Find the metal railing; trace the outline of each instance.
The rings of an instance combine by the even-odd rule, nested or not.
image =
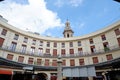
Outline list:
[[[107,48],[96,50],[93,52],[84,52],[69,54],[62,55],[60,56],[64,58],[65,56],[65,58],[68,57],[78,57],[91,56],[101,54],[107,53],[112,51],[119,50],[120,50],[120,47],[117,45],[113,46],[110,46]],[[28,51],[23,52],[21,49],[12,49],[8,46],[3,46],[1,47],[0,48],[2,50],[3,50],[15,53],[26,55],[36,56],[43,57],[53,58],[57,58],[59,56],[57,55],[53,55],[49,53],[39,53],[38,55],[38,52],[34,52]]]

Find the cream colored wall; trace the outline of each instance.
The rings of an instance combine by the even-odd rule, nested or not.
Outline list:
[[[120,26],[119,26],[115,26],[119,24],[120,25],[120,22],[117,22],[117,23],[102,30],[94,33],[95,34],[91,33],[91,34],[80,37],[64,38],[60,38],[44,37],[40,36],[23,31],[16,28],[6,23],[0,21],[0,32],[1,32],[3,28],[7,29],[7,34],[6,36],[0,35],[0,37],[4,38],[5,40],[3,46],[3,47],[6,46],[10,47],[12,41],[17,42],[17,45],[16,50],[20,51],[21,49],[21,45],[23,44],[27,45],[27,50],[25,50],[30,52],[31,46],[35,47],[35,50],[36,54],[35,52],[36,56],[38,52],[38,48],[43,48],[43,53],[47,52],[46,51],[46,49],[50,49],[50,53],[53,54],[53,49],[57,49],[57,53],[60,54],[61,54],[61,49],[65,49],[66,50],[66,54],[69,55],[69,49],[74,49],[74,52],[75,54],[78,53],[78,48],[82,48],[83,50],[83,52],[89,52],[84,54],[91,54],[90,46],[95,45],[96,51],[104,49],[103,46],[103,42],[108,42],[109,44],[109,46],[113,46],[118,47],[118,43],[116,38],[120,37],[120,35],[118,36],[117,37],[114,31],[117,27],[118,28],[120,29]],[[17,60],[19,55],[21,55],[25,56],[24,63],[28,64],[28,59],[29,57],[33,57],[35,61],[37,57],[38,59],[39,57],[32,56],[26,55],[15,53],[5,51],[1,51],[1,52],[0,56],[6,58],[7,54],[9,53],[14,55],[14,56],[13,60],[15,61]],[[82,57],[72,58],[75,59],[75,66],[78,66],[79,60],[80,58],[84,58],[85,59],[85,63],[86,65],[93,64],[92,57],[94,56],[84,56],[86,57]],[[109,54],[108,53],[102,54],[94,55],[98,57],[99,61],[99,62],[103,62],[106,61],[106,54]],[[115,58],[120,57],[119,53],[115,52],[112,52],[114,59]],[[67,65],[65,66],[69,66],[70,64],[70,58],[64,58],[62,59],[66,59],[66,63]],[[20,39],[16,40],[13,39],[15,34],[19,34],[19,38]],[[105,34],[106,38],[106,40],[104,41],[101,40],[101,35],[104,34]],[[28,41],[27,43],[23,43],[24,37],[28,37]],[[61,48],[61,43],[64,42],[65,42],[65,48]],[[94,42],[93,44],[90,44],[89,41],[90,38],[92,38]],[[32,40],[35,39],[36,41],[36,45],[32,45]],[[43,42],[43,47],[41,47],[39,46],[40,42],[41,39]],[[54,48],[53,45],[54,42],[57,42],[57,48]],[[78,46],[77,42],[80,41],[81,41],[82,46]],[[69,47],[69,43],[72,42],[73,42],[73,47]],[[46,47],[47,42],[50,42],[50,47]],[[53,58],[47,58],[51,60],[49,61],[52,62]],[[41,57],[43,61],[46,59]],[[44,66],[43,63],[42,65]],[[28,52],[27,54],[29,54]],[[114,53],[116,54],[113,54]]]

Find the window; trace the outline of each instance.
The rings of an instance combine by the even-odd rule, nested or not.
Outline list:
[[[98,63],[98,57],[93,57],[92,60],[93,58],[93,62],[94,64]]]
[[[47,47],[50,47],[50,42],[47,42]]]
[[[79,59],[79,63],[80,65],[84,65],[84,59]]]
[[[65,49],[61,49],[61,55],[64,56],[65,54]]]
[[[33,55],[35,51],[35,47],[31,47],[31,53],[29,53]]]
[[[18,40],[19,36],[20,35],[16,34],[14,36],[14,40]]]
[[[26,52],[26,48],[27,46],[23,44],[22,47],[21,52],[24,53]]]
[[[12,54],[8,54],[7,57],[7,59],[12,60],[13,60],[13,55]]]
[[[114,30],[116,35],[120,35],[120,30],[118,28]]]
[[[70,54],[74,54],[74,49],[70,49]]]
[[[89,39],[90,44],[91,44],[95,43],[93,41],[93,39]]]
[[[57,49],[53,49],[53,56],[57,56]]]
[[[53,60],[52,62],[52,66],[57,66],[57,60]]]
[[[112,54],[107,54],[109,55],[106,55],[107,60],[109,60],[113,59]]]
[[[15,51],[17,44],[16,42],[12,42],[10,48],[11,51]]]
[[[45,66],[49,66],[49,59],[45,59]]]
[[[36,40],[33,39],[32,45],[35,45],[36,44]]]
[[[78,48],[78,54],[82,55],[83,53],[83,52],[82,48]]]
[[[50,54],[50,49],[46,49],[46,53]]]
[[[54,47],[57,47],[57,42],[54,42]]]
[[[74,59],[71,59],[70,62],[70,66],[75,66],[75,62]]]
[[[4,42],[4,38],[0,38],[0,46],[1,48]]]
[[[37,65],[41,65],[42,63],[42,59],[37,59]]]
[[[81,46],[81,41],[78,41],[78,46]]]
[[[95,46],[93,45],[94,46],[90,46],[91,52],[94,53],[95,53],[96,49],[95,51]]]
[[[23,56],[19,56],[18,61],[19,62],[21,62],[22,63],[24,59],[24,57]]]
[[[64,48],[65,47],[65,43],[60,43],[62,44],[62,48]]]
[[[118,44],[120,48],[120,37],[118,39],[117,37]]]
[[[62,63],[63,66],[66,66],[66,60],[63,60]]]
[[[40,46],[43,46],[43,41],[40,41]]]
[[[105,35],[101,35],[102,41],[106,40],[106,36]]]
[[[26,43],[28,42],[28,38],[26,37],[25,36],[23,42]]]
[[[38,55],[41,55],[43,52],[43,48],[39,48],[38,51]]]
[[[1,33],[1,35],[2,35],[6,36],[7,32],[6,28],[5,30],[4,28]]]
[[[68,39],[69,38],[69,34],[67,34]]]
[[[29,58],[28,60],[28,64],[33,64],[33,58]]]
[[[73,47],[73,42],[70,42],[69,45],[71,47]]]
[[[103,43],[104,49],[105,52],[110,50],[109,47],[109,46],[108,42],[105,42]]]

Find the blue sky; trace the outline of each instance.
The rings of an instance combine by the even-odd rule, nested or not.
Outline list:
[[[64,25],[67,19],[70,21],[71,27],[72,28],[74,32],[74,36],[80,36],[88,34],[96,31],[108,26],[109,25],[119,20],[120,20],[120,3],[116,2],[112,0],[6,0],[1,2],[0,3],[0,16],[1,14],[4,18],[8,19],[9,23],[17,27],[26,31],[38,32],[39,33],[44,36],[49,35],[47,36],[58,37],[63,37],[63,32],[65,25]]]

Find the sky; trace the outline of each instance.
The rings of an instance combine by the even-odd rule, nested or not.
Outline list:
[[[59,37],[63,37],[63,32],[65,27],[65,23],[67,20],[68,19],[70,23],[71,27],[74,32],[74,36],[81,36],[86,35],[104,28],[120,20],[120,3],[117,2],[113,0],[5,0],[1,2],[0,3],[0,15],[1,15],[6,19],[7,19],[9,24],[13,25],[13,26],[23,30],[32,32],[36,32],[43,36]]]

